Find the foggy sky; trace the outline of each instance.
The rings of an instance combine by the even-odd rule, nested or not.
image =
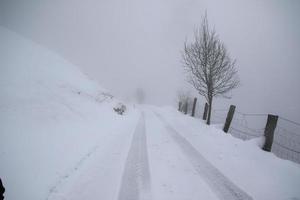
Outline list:
[[[145,88],[148,104],[171,105],[175,104],[177,90],[184,88],[193,91],[192,87],[186,83],[180,60],[184,41],[192,39],[194,29],[200,25],[203,14],[207,11],[210,25],[215,28],[221,39],[225,44],[232,57],[237,59],[237,67],[241,81],[240,87],[231,93],[232,98],[228,100],[220,98],[214,102],[216,107],[226,107],[230,104],[235,104],[237,108],[245,112],[272,113],[281,115],[300,122],[300,19],[300,1],[276,1],[264,0],[246,1],[232,0],[228,1],[164,0],[100,0],[76,0],[72,1],[62,0],[34,1],[0,0],[0,24],[23,35],[56,52],[80,68],[90,77],[96,80],[116,96],[125,100],[129,100],[137,87]],[[202,97],[200,101],[205,102]]]

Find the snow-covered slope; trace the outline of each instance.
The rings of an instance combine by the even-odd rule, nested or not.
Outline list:
[[[88,78],[77,68],[54,53],[4,28],[0,28],[0,123],[0,176],[6,188],[5,199],[11,200],[16,199],[40,200],[45,199],[60,182],[62,178],[70,175],[83,161],[86,156],[100,146],[105,144],[120,129],[126,133],[127,128],[130,134],[137,120],[138,115],[129,108],[126,115],[131,117],[118,116],[111,108],[118,102],[109,96],[105,95],[106,91]]]

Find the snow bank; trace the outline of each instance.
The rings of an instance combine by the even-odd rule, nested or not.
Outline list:
[[[221,171],[221,172],[255,199],[274,199],[282,200],[285,199],[300,199],[300,193],[299,189],[300,181],[300,165],[290,161],[281,159],[276,156],[272,153],[262,151],[260,147],[261,143],[261,138],[247,141],[240,140],[234,137],[229,134],[225,134],[220,128],[212,126],[207,126],[204,121],[183,115],[172,108],[168,107],[162,109],[152,108],[159,113],[183,136],[210,162]]]
[[[30,41],[25,39],[10,31],[0,27],[0,100],[0,176],[6,188],[5,199],[11,200],[15,199],[34,200],[45,199],[63,177],[70,175],[84,160],[87,155],[95,151],[96,147],[110,140],[114,132],[129,129],[135,125],[139,114],[129,107],[125,116],[117,115],[111,108],[117,103],[105,90],[89,79],[76,67],[52,52]]]

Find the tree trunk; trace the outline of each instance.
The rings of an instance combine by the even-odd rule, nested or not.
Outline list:
[[[210,97],[209,100],[208,104],[209,104],[208,114],[207,121],[207,125],[210,125],[211,114],[212,104],[212,97]]]
[[[204,111],[203,116],[202,120],[203,118],[203,120],[207,120],[208,104],[209,103],[205,103]]]

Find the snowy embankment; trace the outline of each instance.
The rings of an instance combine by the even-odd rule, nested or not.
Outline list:
[[[152,110],[159,114],[164,122],[167,129],[170,125],[175,132],[187,140],[179,142],[182,143],[189,143],[196,150],[211,164],[215,167],[228,178],[254,199],[272,199],[285,200],[300,199],[300,193],[299,189],[300,183],[300,165],[287,160],[280,159],[272,153],[262,151],[259,146],[260,141],[256,139],[248,141],[239,140],[229,134],[225,134],[220,128],[206,125],[203,121],[183,115],[172,108],[167,108],[161,109],[153,107]],[[209,178],[211,172],[205,173],[202,171],[204,180]],[[219,190],[216,186],[210,186],[213,189]],[[209,184],[211,180],[205,181],[210,185],[216,184]],[[218,190],[214,193],[218,194]]]
[[[120,138],[125,144],[130,142],[131,135],[137,122],[139,115],[133,108],[128,106],[126,116],[117,115],[112,108],[118,101],[106,95],[106,91],[88,78],[78,69],[68,62],[48,50],[5,29],[0,27],[0,115],[0,176],[6,189],[5,199],[10,200],[18,199],[29,200],[38,200],[45,199],[63,185],[67,178],[73,176],[79,168],[83,167],[87,160],[95,152],[103,152],[108,151],[109,145]],[[126,159],[126,155],[121,155],[120,160]],[[125,152],[129,144],[123,147]],[[111,151],[107,156],[115,153]]]

